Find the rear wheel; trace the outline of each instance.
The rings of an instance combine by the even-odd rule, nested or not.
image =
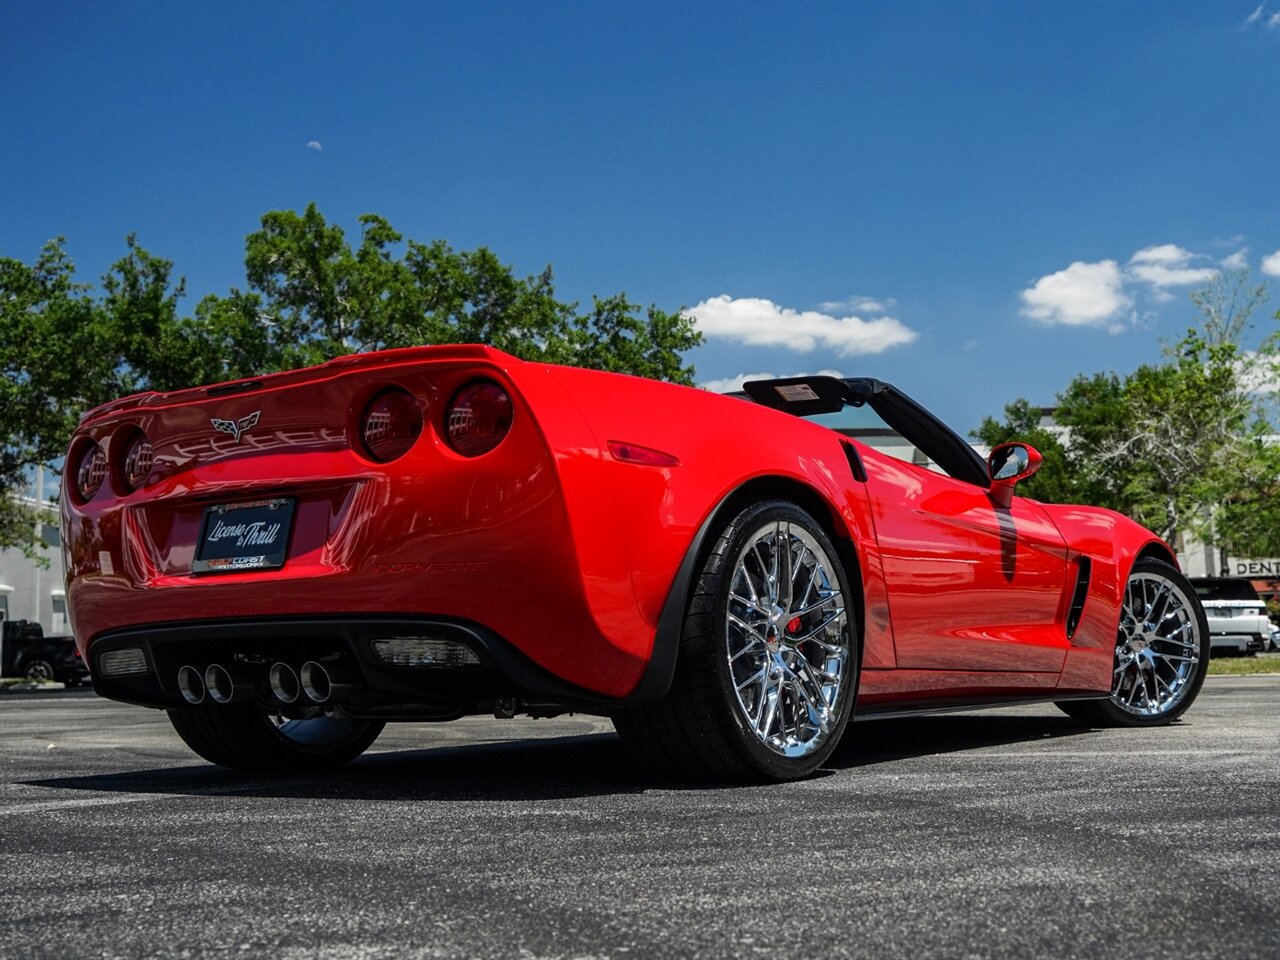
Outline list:
[[[193,751],[212,763],[237,769],[299,773],[324,771],[346,764],[360,755],[371,745],[383,728],[383,723],[324,716],[293,720],[278,718],[254,703],[220,705],[206,704],[193,708],[168,711],[170,721],[179,735]]]
[[[1208,628],[1205,614],[1192,586],[1181,573],[1167,563],[1154,559],[1141,559],[1134,564],[1125,589],[1113,664],[1113,686],[1108,700],[1063,701],[1057,705],[1070,716],[1095,725],[1124,726],[1156,726],[1173,722],[1191,706],[1203,683],[1209,661]]]
[[[688,604],[675,675],[669,692],[658,702],[621,711],[613,717],[616,729],[635,754],[664,773],[711,779],[792,779],[808,775],[832,754],[852,711],[857,672],[855,630],[849,583],[831,541],[815,520],[793,503],[778,500],[746,507],[725,527],[705,561]]]

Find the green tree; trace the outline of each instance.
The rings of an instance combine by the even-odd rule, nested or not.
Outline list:
[[[1275,555],[1280,552],[1280,450],[1276,442],[1276,384],[1280,379],[1280,334],[1270,334],[1257,351],[1246,351],[1239,345],[1255,311],[1266,300],[1266,286],[1249,284],[1247,270],[1220,275],[1190,297],[1201,312],[1201,324],[1165,350],[1163,362],[1144,365],[1123,378],[1115,373],[1076,376],[1059,396],[1054,419],[1065,431],[1061,438],[1037,432],[1025,400],[1008,405],[1004,423],[988,418],[974,435],[988,443],[1020,438],[1045,449],[1047,484],[1027,492],[1046,500],[1075,500],[1107,507],[1131,516],[1175,544],[1187,533],[1245,555]]]
[[[328,223],[313,203],[302,212],[269,211],[245,243],[246,288],[203,297],[189,316],[181,312],[186,283],[174,278],[172,262],[150,254],[130,234],[125,254],[95,286],[78,282],[61,237],[49,242],[30,266],[16,259],[0,258],[0,425],[7,439],[0,453],[0,546],[17,546],[34,553],[36,516],[46,509],[22,500],[35,469],[55,469],[81,412],[97,403],[144,389],[166,390],[315,364],[347,353],[415,345],[484,342],[526,359],[585,366],[690,384],[694,372],[681,355],[702,341],[689,314],[636,305],[623,294],[594,298],[590,311],[556,298],[552,268],[521,279],[488,248],[457,252],[441,239],[426,243],[406,239],[377,214],[360,217],[360,242],[353,248],[339,226]]]
[[[80,413],[87,406],[106,398],[105,392],[116,386],[113,358],[103,353],[103,312],[86,285],[76,282],[73,265],[64,248],[64,239],[60,237],[48,242],[31,265],[9,258],[0,258],[0,368],[5,373],[0,383],[0,427],[6,439],[0,454],[0,546],[17,546],[33,556],[36,521],[49,513],[46,507],[24,501],[34,470],[59,458]]]
[[[1074,416],[1080,415],[1095,434],[1076,448],[1088,476],[1108,492],[1113,505],[1175,544],[1184,532],[1211,538],[1216,507],[1239,493],[1263,444],[1264,423],[1257,417],[1257,401],[1239,384],[1239,350],[1233,342],[1208,343],[1198,330],[1191,330],[1169,353],[1166,363],[1142,366],[1122,381],[1118,402],[1089,410],[1069,411],[1061,421],[1073,431],[1072,442],[1076,444]]]
[[[592,310],[579,314],[577,305],[556,299],[552,269],[521,279],[488,248],[457,252],[441,239],[428,243],[405,239],[384,218],[371,214],[360,217],[361,241],[353,249],[339,226],[328,223],[313,203],[301,214],[290,211],[269,212],[246,242],[247,291],[233,290],[227,298],[206,297],[196,309],[200,335],[231,377],[307,365],[348,353],[425,344],[486,343],[525,359],[578,365],[692,384],[693,368],[683,363],[680,355],[702,341],[689,316],[680,311],[669,313],[652,306],[644,313],[623,294],[594,299]]]
[[[1237,556],[1270,557],[1280,556],[1280,325],[1255,352],[1244,356],[1240,375],[1242,384],[1257,399],[1258,413],[1253,432],[1253,450],[1240,466],[1240,481],[1232,492],[1224,499],[1215,515],[1215,541],[1227,552]],[[1280,309],[1272,316],[1280,324]]]

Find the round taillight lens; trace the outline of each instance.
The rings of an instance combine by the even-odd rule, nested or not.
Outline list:
[[[154,454],[152,444],[144,434],[138,434],[130,444],[124,463],[124,479],[130,489],[136,490],[145,484],[151,473],[154,462]]]
[[[511,399],[502,387],[492,381],[478,381],[465,387],[456,394],[446,411],[446,422],[448,442],[453,449],[465,456],[478,456],[495,448],[510,431],[514,414]]]
[[[82,453],[77,475],[77,491],[83,502],[92,499],[100,489],[106,477],[108,468],[106,454],[102,447],[97,442],[91,442]]]
[[[376,397],[365,410],[361,423],[361,435],[364,446],[373,459],[383,462],[393,460],[405,454],[413,445],[421,433],[423,422],[422,412],[415,398],[405,390],[395,389],[383,393]]]

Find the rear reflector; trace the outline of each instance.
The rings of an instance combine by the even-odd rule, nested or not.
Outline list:
[[[144,674],[149,671],[145,653],[141,648],[124,648],[103,653],[98,659],[99,674],[104,677],[113,677]]]
[[[675,456],[658,450],[620,441],[609,441],[608,446],[611,455],[618,461],[637,464],[655,466],[679,466],[679,460]]]
[[[480,667],[480,660],[473,650],[461,642],[435,637],[395,637],[373,640],[371,646],[376,657],[385,664],[393,666],[418,667]]]

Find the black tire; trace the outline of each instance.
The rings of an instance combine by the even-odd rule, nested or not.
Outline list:
[[[23,674],[26,679],[33,682],[54,682],[56,678],[56,670],[51,663],[43,659],[35,659],[27,662],[24,667]]]
[[[1203,608],[1191,584],[1176,568],[1161,560],[1147,558],[1136,561],[1127,580],[1114,661],[1115,679],[1110,698],[1057,702],[1057,706],[1071,717],[1094,726],[1143,727],[1166,725],[1178,719],[1192,705],[1204,682],[1210,657],[1209,629]],[[1128,612],[1143,603],[1138,596],[1139,587],[1155,591],[1156,598],[1146,612],[1146,622],[1141,623]],[[1155,671],[1163,671],[1160,678],[1176,691],[1165,705],[1160,699],[1159,685],[1154,679]],[[1186,675],[1178,675],[1183,660],[1171,660],[1168,656],[1195,656],[1195,662],[1186,664]],[[1152,674],[1157,694],[1154,700],[1150,697],[1145,677]],[[1142,659],[1141,652],[1156,644],[1160,652]],[[1139,692],[1137,684],[1142,683],[1144,702],[1132,707]],[[1168,598],[1161,603],[1159,590],[1162,583],[1167,586]],[[1132,659],[1135,645],[1140,648]]]
[[[355,759],[373,743],[383,728],[384,723],[322,717],[288,721],[279,727],[264,708],[253,703],[220,705],[207,703],[195,708],[167,710],[172,725],[182,739],[194,752],[214,764],[249,771],[289,773],[313,773],[334,769]]]
[[[838,743],[853,710],[857,680],[857,624],[848,577],[827,534],[811,516],[790,501],[771,500],[746,507],[726,525],[703,561],[688,603],[672,687],[660,701],[616,712],[612,721],[626,745],[640,762],[662,774],[699,780],[733,781],[790,780],[807,776],[825,762]],[[735,582],[750,588],[755,601],[762,601],[751,579],[753,570],[760,586],[773,590],[775,602],[745,603],[732,593]],[[792,577],[765,577],[765,554],[792,567]],[[759,552],[773,526],[775,546],[785,530],[787,551]],[[784,603],[779,584],[790,579]],[[803,593],[797,596],[798,585],[807,579]]]

